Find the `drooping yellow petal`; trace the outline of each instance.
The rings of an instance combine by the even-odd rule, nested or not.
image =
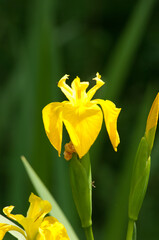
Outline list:
[[[3,208],[3,211],[6,216],[11,219],[17,221],[20,225],[22,221],[23,223],[23,220],[26,218],[24,216],[20,214],[15,214],[17,215],[11,214],[11,213],[14,208],[14,206],[10,206]]]
[[[11,214],[12,210],[13,210],[14,206],[8,206],[10,207],[5,207],[3,210],[4,214],[9,218],[16,221],[17,222],[24,228],[29,239],[34,239],[34,238],[36,235],[39,225],[39,222],[38,225],[36,221],[34,224],[34,219],[28,218],[27,218],[20,214]]]
[[[36,240],[69,240],[69,238],[67,232],[65,228],[56,218],[52,217],[46,217],[44,221],[42,223],[39,229],[39,233]]]
[[[0,240],[2,240],[7,232],[10,231],[16,231],[20,233],[25,237],[26,237],[25,234],[25,233],[22,229],[18,227],[13,225],[9,225],[5,223],[0,223]]]
[[[51,103],[44,107],[44,108],[42,111],[43,121],[46,133],[51,143],[58,152],[59,157],[61,152],[62,134],[62,127],[61,111],[63,103],[54,102],[56,103]]]
[[[86,154],[89,150],[91,146],[94,142],[98,135],[102,125],[102,122],[103,118],[101,109],[96,105],[90,103],[85,106],[82,106],[74,107],[69,103],[68,103],[64,106],[62,115],[63,121],[69,134],[71,140],[74,146],[76,151],[78,154],[80,158]]]
[[[98,89],[105,84],[101,79],[101,75],[97,72],[96,77],[92,79],[96,81],[96,85],[91,88],[87,93],[87,100],[90,101]]]
[[[117,147],[120,142],[119,133],[118,135],[117,126],[117,119],[119,114],[121,110],[121,108],[116,108],[116,107],[114,103],[108,100],[104,101],[104,100],[97,99],[99,100],[95,100],[97,103],[101,105],[104,115],[105,122],[109,137],[115,151],[117,151]]]
[[[153,103],[151,108],[147,119],[146,130],[146,135],[149,131],[149,130],[153,128],[153,127],[157,127],[158,118],[159,112],[159,93],[158,93]]]

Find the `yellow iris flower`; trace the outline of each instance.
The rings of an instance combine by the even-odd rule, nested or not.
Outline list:
[[[65,227],[55,218],[50,216],[46,217],[44,216],[51,211],[51,204],[47,201],[40,198],[32,193],[31,194],[29,199],[30,205],[26,217],[20,214],[15,214],[17,215],[11,214],[11,213],[14,207],[15,206],[9,206],[4,208],[3,211],[7,217],[18,222],[24,229],[14,225],[10,225],[5,223],[0,223],[0,240],[2,240],[6,232],[13,230],[18,232],[22,234],[25,238],[27,240],[50,240],[48,239],[57,240],[69,240]]]
[[[71,87],[66,84],[66,79],[68,79],[68,75],[63,76],[58,83],[58,86],[64,94],[65,94],[69,101],[58,102],[54,102],[49,104],[45,106],[42,112],[44,125],[46,133],[51,143],[58,152],[59,157],[61,152],[62,136],[63,122],[65,126],[76,151],[81,159],[89,150],[92,145],[96,139],[101,129],[102,124],[104,115],[105,122],[109,137],[115,151],[117,151],[117,147],[120,142],[119,135],[117,131],[117,119],[121,109],[116,107],[114,103],[108,100],[103,100],[99,99],[91,100],[96,92],[104,83],[101,79],[101,77],[98,72],[95,78],[92,79],[96,81],[96,85],[87,92],[86,91],[89,85],[89,82],[80,82],[79,76],[72,81]],[[101,108],[97,105],[98,103],[101,107]]]

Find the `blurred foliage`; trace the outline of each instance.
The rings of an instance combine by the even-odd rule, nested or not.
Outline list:
[[[0,106],[1,110],[0,125],[0,209],[8,204],[12,204],[16,206],[15,212],[26,212],[26,204],[30,191],[34,191],[31,185],[20,160],[21,155],[25,156],[50,190],[72,224],[81,239],[84,239],[80,229],[80,222],[75,210],[70,188],[68,174],[68,165],[63,156],[59,159],[56,152],[50,144],[45,134],[41,116],[41,110],[48,103],[52,101],[60,101],[64,99],[57,85],[58,80],[66,73],[70,75],[71,80],[77,75],[83,80],[89,81],[99,71],[106,84],[101,90],[100,97],[115,101],[117,107],[123,107],[119,118],[118,125],[121,141],[117,154],[113,150],[104,127],[90,152],[92,164],[92,174],[96,187],[93,191],[93,226],[96,239],[107,239],[112,240],[116,239],[120,240],[124,239],[127,226],[127,201],[132,163],[140,139],[144,132],[147,116],[151,105],[159,89],[159,30],[158,0],[142,0],[128,1],[124,0],[102,1],[65,1],[59,2],[55,0],[38,1],[0,0],[0,7],[0,98]],[[159,180],[158,173],[159,167],[158,154],[159,138],[157,134],[152,155],[152,165],[148,189],[138,222],[138,239],[150,239],[157,240],[159,235],[158,227],[159,223]],[[69,138],[64,130],[63,146]]]

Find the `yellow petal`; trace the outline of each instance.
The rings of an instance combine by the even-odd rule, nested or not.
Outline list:
[[[58,85],[58,86],[68,99],[71,101],[73,96],[73,91],[70,87],[70,86],[66,84],[66,80],[68,79],[69,75],[66,74],[59,80]]]
[[[63,104],[64,103],[60,103],[56,102],[55,103],[51,103],[44,107],[43,112],[42,110],[43,121],[46,133],[51,143],[58,152],[59,157],[61,152],[62,134],[62,126],[61,111]]]
[[[11,214],[11,213],[14,208],[14,206],[9,206],[4,208],[3,207],[3,211],[6,216],[11,219],[16,221],[21,224],[21,223],[25,217],[24,216],[20,214],[15,214],[17,215]]]
[[[89,83],[90,82],[80,82],[80,78],[77,76],[73,81],[71,84],[72,90],[75,92],[82,91],[86,91],[87,87],[88,89]]]
[[[27,213],[27,218],[31,218],[35,221],[40,218],[44,218],[45,215],[50,212],[52,207],[51,206],[50,202],[46,201],[48,200],[43,200],[39,197],[32,193],[31,194],[29,198],[30,206]]]
[[[13,210],[14,206],[5,207],[3,210],[3,211],[9,218],[14,220],[18,222],[25,229],[28,239],[34,239],[37,233],[41,223],[43,220],[46,214],[50,212],[51,210],[51,205],[48,201],[44,200],[43,200],[32,193],[31,194],[29,199],[30,205],[27,215],[25,218],[23,215],[19,214],[11,214],[12,210]]]
[[[46,214],[50,212],[52,207],[51,208],[51,204],[46,200],[43,200],[37,196],[32,193],[31,194],[29,198],[30,206],[27,213],[27,217],[21,223],[21,224],[27,232],[28,238],[30,238],[34,239],[43,220]]]
[[[20,233],[24,236],[25,236],[25,235],[24,231],[20,228],[16,226],[12,225],[9,225],[4,223],[0,223],[0,240],[2,240],[7,232],[10,231],[16,231]]]
[[[10,207],[5,207],[3,210],[4,214],[9,218],[16,221],[17,222],[25,229],[27,236],[31,239],[32,239],[31,236],[35,237],[33,236],[35,236],[37,232],[37,228],[35,229],[33,225],[33,221],[31,221],[31,220],[24,217],[23,215],[19,214],[11,214],[12,210],[13,210],[14,206],[8,206]],[[30,228],[32,229],[31,234],[30,233]]]
[[[88,99],[90,101],[98,89],[105,84],[101,79],[101,75],[97,72],[96,77],[92,79],[96,81],[96,85],[90,89],[87,93]]]
[[[119,114],[121,110],[121,108],[116,108],[115,104],[112,102],[108,100],[104,101],[99,99],[95,101],[97,102],[101,105],[104,115],[105,122],[109,137],[115,151],[117,151],[117,147],[120,142],[119,133],[118,135],[117,126],[117,119]]]
[[[69,240],[69,238],[67,232],[65,228],[56,218],[52,217],[46,217],[44,221],[42,223],[40,227],[38,237],[37,235],[37,240]]]
[[[71,86],[73,91],[74,101],[72,102],[70,102],[74,105],[86,104],[85,103],[87,99],[87,97],[86,90],[89,85],[89,83],[87,82],[80,82],[80,78],[78,77],[76,77],[71,84]]]
[[[146,130],[146,135],[149,131],[149,130],[153,128],[153,127],[157,127],[158,118],[159,110],[159,93],[158,93],[153,103],[151,108],[147,119]]]
[[[100,131],[102,124],[103,117],[102,114],[101,110],[97,105],[89,103],[88,105],[84,106],[74,107],[70,104],[69,103],[64,106],[62,115],[63,121],[69,134],[71,140],[74,146],[76,151],[78,154],[80,158],[86,154],[89,150],[92,144],[93,144],[97,137]]]
[[[11,230],[12,230],[11,225],[7,225],[7,224],[0,223],[0,240],[2,240],[4,237],[6,233],[7,232]]]

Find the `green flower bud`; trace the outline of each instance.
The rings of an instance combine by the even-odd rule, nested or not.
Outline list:
[[[151,107],[147,120],[146,128],[144,137],[141,139],[137,152],[135,160],[134,165],[131,182],[130,192],[129,199],[129,208],[128,212],[129,216],[129,219],[136,220],[137,220],[140,209],[142,205],[143,201],[147,188],[149,178],[150,170],[151,159],[150,156],[154,141],[158,121],[159,109],[159,93],[158,93]]]
[[[136,156],[135,160],[134,165],[131,182],[130,192],[129,199],[129,211],[128,209],[129,219],[135,220],[134,221],[138,219],[138,215],[144,199],[147,188],[149,178],[150,168],[151,159],[149,155],[149,146],[146,138],[144,137],[143,137],[140,142]]]
[[[80,159],[78,159],[77,154],[74,153],[72,158],[69,162],[70,174],[70,179],[72,190],[74,201],[79,215],[81,220],[82,226],[84,228],[88,227],[92,225],[92,218],[91,220],[92,212],[92,185],[91,170],[91,166],[90,162],[89,153],[88,153],[83,157]]]

